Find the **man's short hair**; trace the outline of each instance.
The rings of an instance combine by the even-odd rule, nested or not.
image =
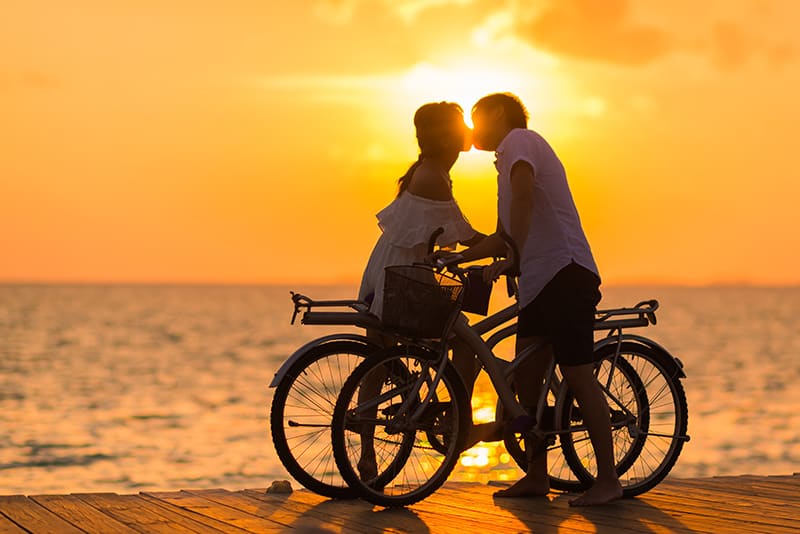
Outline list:
[[[527,128],[528,113],[525,107],[516,95],[509,93],[495,93],[482,97],[472,108],[473,113],[480,109],[502,107],[504,111],[508,124],[511,128]]]

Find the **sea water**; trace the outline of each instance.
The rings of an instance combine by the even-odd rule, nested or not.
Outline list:
[[[126,492],[216,487],[266,487],[272,480],[288,478],[273,449],[267,426],[272,391],[268,386],[279,365],[302,343],[342,328],[292,325],[288,286],[0,285],[0,495],[100,491]],[[660,300],[657,325],[635,331],[660,343],[685,364],[690,439],[671,475],[687,477],[733,474],[790,474],[800,470],[800,288],[708,287],[604,287],[602,307],[629,306],[651,297]],[[465,453],[451,478],[458,480],[512,479],[520,474],[499,444],[483,444]],[[349,286],[294,286],[315,298],[351,298],[356,289]],[[495,401],[488,386],[479,384],[473,404],[477,420],[491,414]],[[501,306],[503,297],[493,298],[493,308]]]

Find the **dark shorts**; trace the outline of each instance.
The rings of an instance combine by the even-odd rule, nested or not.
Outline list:
[[[519,311],[517,338],[525,337],[542,336],[549,338],[552,344],[556,362],[562,366],[574,366],[593,362],[594,326],[596,307],[602,297],[599,290],[600,280],[595,273],[573,262],[559,271],[537,296],[533,301]]]

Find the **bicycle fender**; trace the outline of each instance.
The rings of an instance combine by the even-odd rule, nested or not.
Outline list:
[[[595,352],[607,345],[615,344],[619,341],[624,342],[632,342],[641,344],[661,354],[664,358],[666,364],[670,366],[669,371],[674,374],[677,378],[686,378],[681,360],[671,354],[661,345],[646,337],[634,334],[623,334],[620,341],[618,336],[607,337],[595,342],[594,347]]]
[[[364,335],[356,334],[339,333],[321,337],[313,340],[303,345],[287,358],[275,374],[274,378],[269,385],[270,388],[274,388],[279,384],[293,364],[308,351],[314,348],[333,341],[351,341],[364,344],[366,346],[372,346],[376,349],[380,347]]]

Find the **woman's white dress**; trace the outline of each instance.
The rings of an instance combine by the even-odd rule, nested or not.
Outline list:
[[[476,233],[461,211],[455,200],[439,201],[417,196],[405,191],[384,209],[377,214],[378,224],[382,232],[371,254],[364,272],[359,292],[359,300],[368,301],[372,299],[370,311],[381,318],[385,267],[395,265],[409,265],[423,260],[428,253],[427,247],[430,236],[439,226],[445,230],[435,241],[441,246],[447,246],[471,239]]]

